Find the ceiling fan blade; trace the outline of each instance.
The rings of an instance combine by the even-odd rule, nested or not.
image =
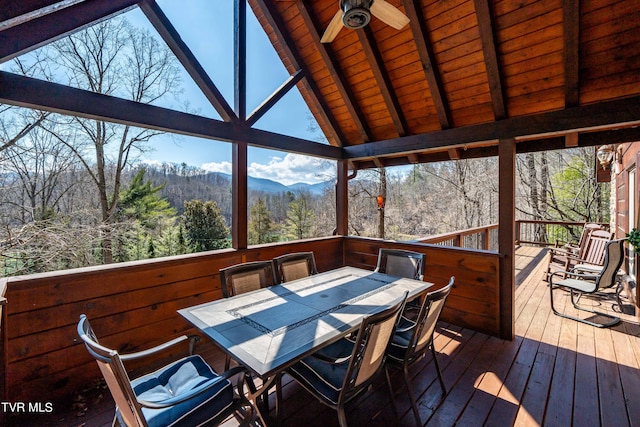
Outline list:
[[[386,24],[398,30],[404,28],[410,21],[408,17],[398,9],[384,0],[374,0],[370,8],[371,13]]]
[[[342,18],[343,11],[339,8],[338,10],[330,22],[325,31],[321,39],[321,43],[329,43],[333,41],[343,27]]]

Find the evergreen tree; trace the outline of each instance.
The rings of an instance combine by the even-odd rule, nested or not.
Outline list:
[[[203,202],[200,200],[193,200],[184,202],[184,210],[183,217],[185,233],[190,246],[196,252],[219,249],[230,247],[229,238],[229,230],[224,221],[221,211],[215,202],[211,201]]]
[[[265,201],[260,196],[256,203],[250,208],[250,220],[248,226],[248,239],[250,244],[258,244],[269,243],[277,241],[277,236],[274,235],[274,225]]]
[[[119,220],[133,219],[139,221],[145,228],[154,229],[158,227],[159,220],[164,217],[172,217],[176,214],[176,210],[170,206],[170,203],[159,194],[165,185],[153,186],[150,180],[144,180],[146,169],[142,168],[136,174],[131,181],[128,187],[121,192],[119,201],[118,216]]]
[[[289,209],[287,213],[287,228],[288,236],[294,239],[300,239],[312,237],[311,231],[315,220],[315,216],[310,203],[310,195],[302,193],[289,204]]]

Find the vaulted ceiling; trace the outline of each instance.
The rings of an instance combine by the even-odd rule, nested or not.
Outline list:
[[[292,77],[263,105],[262,114],[288,90],[297,86],[331,145],[326,146],[251,128],[256,119],[228,105],[154,0],[0,0],[0,63],[107,17],[139,5],[224,120],[217,121],[95,95],[0,72],[0,102],[144,126],[209,138],[244,142],[258,146],[349,160],[353,169],[495,155],[499,139],[516,139],[518,152],[640,140],[640,0],[387,0],[409,18],[409,24],[398,30],[373,17],[369,25],[359,30],[342,29],[332,43],[321,43],[322,34],[338,10],[339,0],[247,0]]]

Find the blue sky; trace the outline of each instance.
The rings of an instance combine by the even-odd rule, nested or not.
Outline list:
[[[233,92],[233,0],[158,0],[159,5],[230,105],[234,105]],[[247,35],[247,110],[248,114],[273,93],[289,76],[264,32],[248,6],[247,11],[248,30]],[[301,182],[313,183],[334,178],[333,171],[336,163],[310,157],[250,147],[248,155],[250,176],[273,179],[286,184]],[[148,161],[185,163],[210,170],[231,173],[231,144],[175,135],[168,135],[152,140],[155,150],[146,156]],[[253,126],[257,128],[316,141],[323,137],[321,133],[309,131],[311,115],[297,88],[293,89]],[[183,79],[184,88],[183,101],[188,101],[191,109],[196,109],[203,116],[219,119],[219,116],[185,71]],[[136,8],[125,15],[133,25],[155,31],[141,11]]]

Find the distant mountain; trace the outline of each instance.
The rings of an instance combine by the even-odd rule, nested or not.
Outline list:
[[[334,184],[330,181],[313,184],[301,183],[296,183],[288,186],[272,180],[261,178],[257,178],[249,176],[248,179],[248,184],[249,190],[271,193],[278,193],[290,191],[293,192],[307,191],[313,195],[321,195],[325,189]],[[217,172],[211,172],[206,175],[219,176],[231,182],[231,175]]]

